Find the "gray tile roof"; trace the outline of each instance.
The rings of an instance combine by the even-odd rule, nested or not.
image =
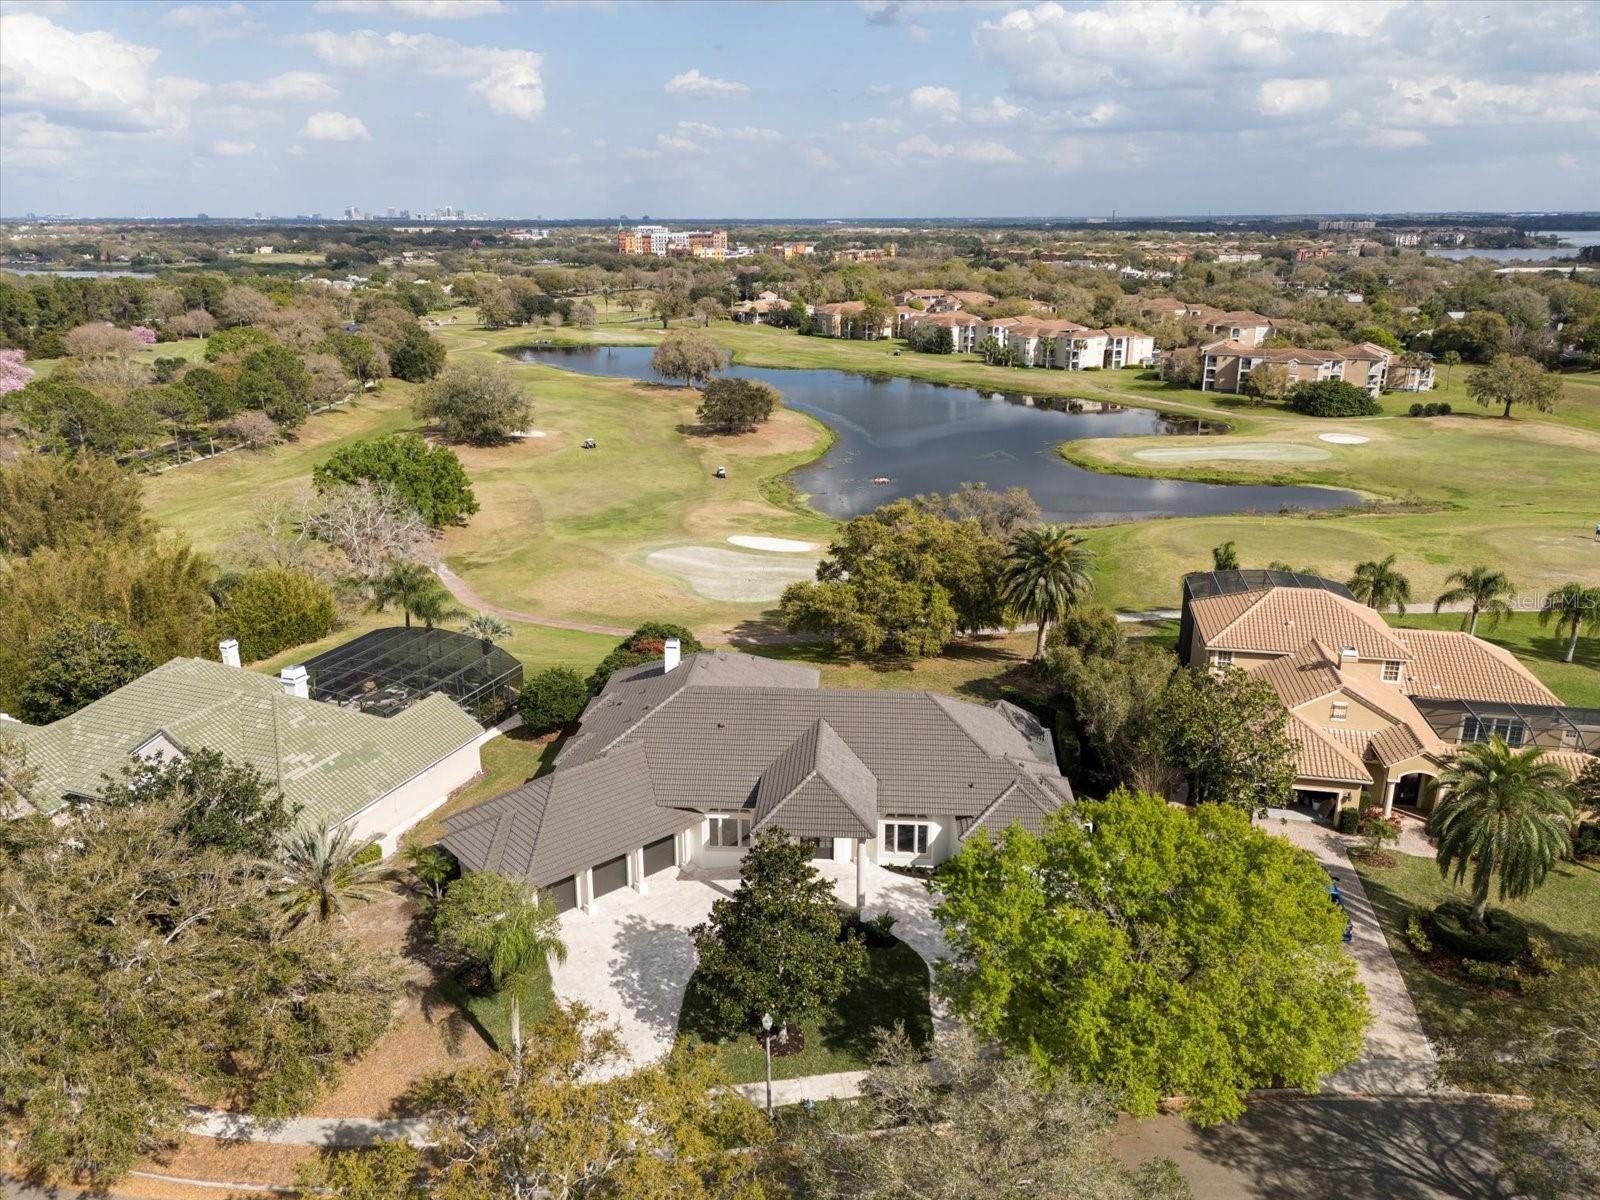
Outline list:
[[[983,706],[928,693],[819,688],[817,671],[740,653],[693,654],[669,674],[654,664],[617,673],[585,711],[578,732],[563,746],[550,775],[449,819],[444,843],[472,870],[499,863],[545,884],[694,822],[698,812],[748,810],[801,836],[875,836],[878,813],[976,819],[1017,788],[1022,791],[1000,815],[1016,812],[1027,824],[1071,799],[1071,787],[1059,776],[1047,733],[1032,716],[1010,704]],[[509,810],[518,815],[500,851],[482,823]]]
[[[205,660],[176,658],[58,722],[42,727],[7,725],[26,745],[30,764],[40,770],[37,804],[45,813],[59,809],[66,796],[99,797],[106,777],[117,778],[133,753],[158,733],[181,748],[211,748],[238,762],[252,765],[280,788],[289,803],[303,807],[302,824],[343,821],[476,738],[483,732],[472,718],[443,695],[430,695],[397,716],[385,719],[322,702],[286,695],[275,678]]]

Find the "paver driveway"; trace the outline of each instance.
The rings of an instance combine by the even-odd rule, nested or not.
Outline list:
[[[626,888],[597,899],[588,915],[574,909],[561,916],[562,935],[568,950],[567,960],[552,969],[553,992],[562,1000],[581,1002],[613,1019],[634,1066],[654,1060],[670,1050],[685,990],[696,963],[689,929],[706,920],[717,897],[732,895],[740,884],[736,868],[704,869],[690,867],[651,876],[645,895]],[[896,915],[895,933],[930,963],[945,952],[942,934],[931,914],[928,896],[921,882],[868,864],[866,917],[887,910]],[[833,883],[841,903],[854,905],[855,866],[819,861],[819,872]],[[936,1030],[949,1018],[934,1005]]]

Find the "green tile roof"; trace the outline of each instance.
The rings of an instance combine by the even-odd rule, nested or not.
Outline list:
[[[276,782],[290,803],[302,806],[301,824],[341,822],[480,735],[480,726],[447,697],[431,694],[395,717],[381,718],[323,702],[286,695],[278,679],[205,660],[178,657],[68,717],[42,728],[8,721],[6,729],[26,745],[29,764],[39,771],[35,805],[47,814],[59,808],[67,795],[99,797],[106,775],[116,779],[135,751],[160,733],[183,749],[208,748],[254,767]]]

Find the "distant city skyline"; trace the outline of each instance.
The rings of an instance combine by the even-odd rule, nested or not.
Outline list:
[[[1600,5],[1564,3],[1019,3],[509,4],[488,0],[335,0],[275,4],[227,3],[3,3],[0,11],[0,214],[169,217],[444,210],[546,221],[614,214],[740,218],[827,213],[845,217],[1201,216],[1291,213],[1575,210],[1594,207],[1600,179]]]

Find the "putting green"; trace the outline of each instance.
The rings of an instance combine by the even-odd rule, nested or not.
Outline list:
[[[1146,448],[1134,452],[1132,457],[1140,461],[1171,463],[1184,463],[1222,461],[1290,462],[1313,462],[1331,458],[1331,452],[1320,447],[1291,443],[1229,443],[1219,440],[1212,444]]]

